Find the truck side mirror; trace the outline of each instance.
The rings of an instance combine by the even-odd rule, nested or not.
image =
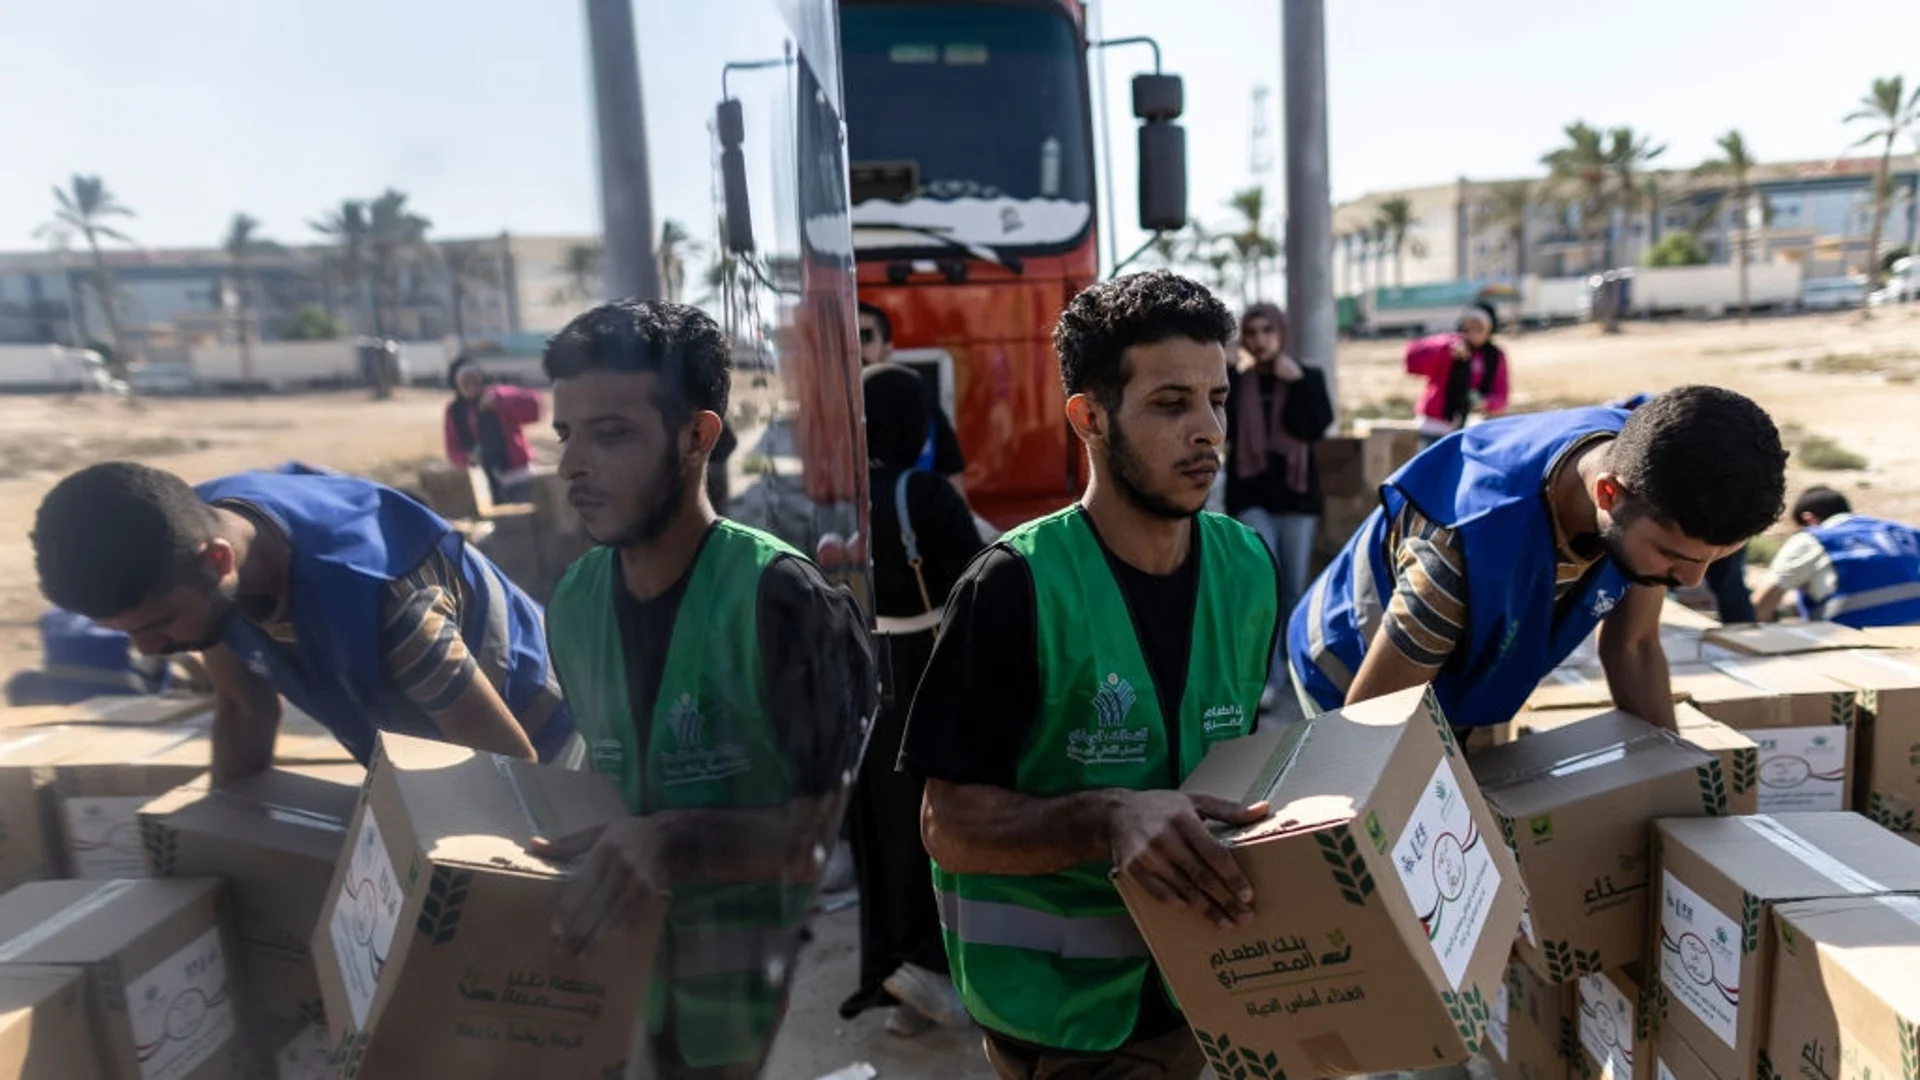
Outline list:
[[[740,256],[753,254],[755,247],[743,148],[744,136],[744,114],[740,99],[729,98],[720,102],[716,111],[716,130],[721,146],[721,160],[724,230],[724,241],[729,254]]]
[[[1174,122],[1183,112],[1183,83],[1179,75],[1143,74],[1132,79],[1133,114],[1142,122],[1138,137],[1139,181],[1139,225],[1144,230],[1154,232],[1179,230],[1187,224],[1187,180],[1185,128]]]

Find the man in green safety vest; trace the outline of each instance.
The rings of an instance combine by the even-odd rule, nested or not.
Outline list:
[[[549,648],[594,769],[615,780],[634,816],[588,834],[535,842],[535,852],[556,860],[585,859],[554,912],[553,933],[567,951],[613,947],[649,891],[672,892],[650,1002],[648,1050],[658,1077],[753,1077],[776,1029],[808,904],[838,820],[842,779],[857,763],[860,727],[874,709],[875,670],[862,614],[851,596],[787,543],[714,514],[703,478],[726,411],[731,375],[727,341],[716,323],[692,306],[620,300],[583,313],[550,341],[545,354],[570,501],[599,546],[568,569],[547,607]]]
[[[1269,811],[1175,790],[1213,744],[1252,732],[1279,622],[1279,575],[1258,535],[1227,517],[1201,512],[1218,469],[1229,389],[1227,350],[1236,325],[1229,311],[1199,284],[1160,270],[1096,285],[1075,297],[1055,331],[1070,424],[1087,449],[1092,479],[1079,504],[1015,529],[977,558],[948,599],[946,620],[909,716],[901,767],[927,778],[922,821],[954,983],[986,1035],[987,1056],[1000,1077],[1114,1080],[1197,1077],[1205,1064],[1109,877],[1126,874],[1160,902],[1189,906],[1224,926],[1251,919],[1252,888],[1204,822],[1251,823]]]

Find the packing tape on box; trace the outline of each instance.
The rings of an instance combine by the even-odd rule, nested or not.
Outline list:
[[[1880,903],[1914,924],[1920,927],[1920,897],[1906,896],[1881,896],[1874,898]]]
[[[121,879],[103,883],[78,902],[0,945],[0,963],[13,963],[34,948],[111,904],[115,899],[141,883],[130,879]]]
[[[548,836],[553,820],[553,814],[543,795],[537,791],[529,791],[520,783],[513,759],[500,755],[491,755],[492,762],[513,796],[527,822],[531,836]]]
[[[1491,774],[1477,777],[1482,788],[1502,787],[1549,777],[1564,777],[1623,760],[1644,746],[1655,743],[1680,744],[1679,740],[1667,732],[1653,730],[1640,733],[1622,742],[1509,772]]]
[[[307,828],[345,834],[348,825],[346,819],[308,809],[290,806],[228,790],[217,790],[211,793],[220,804],[266,819]]]
[[[1888,888],[1814,847],[1768,815],[1734,817],[1739,821],[1784,852],[1856,896],[1890,892]]]

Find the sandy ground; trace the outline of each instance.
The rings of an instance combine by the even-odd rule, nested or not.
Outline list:
[[[1631,324],[1611,337],[1585,326],[1506,337],[1518,408],[1599,402],[1626,393],[1704,381],[1740,389],[1769,409],[1797,447],[1811,438],[1826,438],[1867,460],[1864,469],[1836,472],[1806,468],[1796,452],[1791,489],[1819,481],[1842,488],[1860,509],[1920,522],[1920,304],[1862,321],[1850,314],[1706,323]],[[106,398],[0,397],[0,675],[38,662],[34,619],[44,607],[35,586],[29,533],[35,506],[63,472],[96,461],[127,457],[166,467],[193,481],[292,459],[393,479],[410,478],[420,463],[440,456],[441,391],[407,390],[381,404],[355,392],[234,399],[151,399],[130,407]],[[816,937],[797,973],[794,1005],[766,1075],[810,1080],[855,1062],[869,1062],[885,1077],[987,1077],[975,1032],[941,1031],[909,1042],[886,1036],[880,1010],[846,1023],[835,1010],[854,980],[856,912],[847,910],[816,920]],[[1340,394],[1345,414],[1409,415],[1418,384],[1399,367],[1403,342],[1343,342],[1340,352]],[[551,461],[555,450],[545,431],[535,440],[538,457]],[[742,396],[769,397],[768,387]]]

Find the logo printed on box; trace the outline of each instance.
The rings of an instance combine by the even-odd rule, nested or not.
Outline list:
[[[1447,760],[1441,760],[1393,849],[1394,864],[1451,987],[1459,989],[1500,881],[1477,824],[1458,788]]]
[[[1489,1043],[1502,1061],[1510,1061],[1509,1038],[1509,1029],[1511,1001],[1508,985],[1503,978],[1496,989],[1493,1008],[1487,1030]]]
[[[1760,747],[1759,785],[1759,809],[1761,813],[1800,811],[1838,811],[1844,809],[1844,790],[1849,739],[1846,727],[1829,726],[1785,728],[1750,733]]]
[[[355,1027],[363,1026],[394,936],[404,898],[371,805],[367,805],[360,833],[353,841],[348,870],[330,920],[329,933],[340,963],[342,982],[351,1007]]]
[[[1736,1047],[1743,935],[1740,924],[1728,918],[1669,872],[1663,870],[1663,899],[1661,915],[1661,981],[1678,1000],[1731,1049]]]
[[[230,1040],[235,1029],[219,927],[212,927],[124,988],[124,994],[142,1080],[174,1080],[188,1075]]]
[[[1590,973],[1579,980],[1580,1011],[1579,1034],[1581,1044],[1600,1066],[1602,1080],[1631,1080],[1634,1068],[1634,1045],[1636,1034],[1636,1019],[1633,1005],[1606,977]]]
[[[148,796],[89,797],[63,799],[63,810],[75,875],[84,881],[147,877],[137,811],[152,799]]]

